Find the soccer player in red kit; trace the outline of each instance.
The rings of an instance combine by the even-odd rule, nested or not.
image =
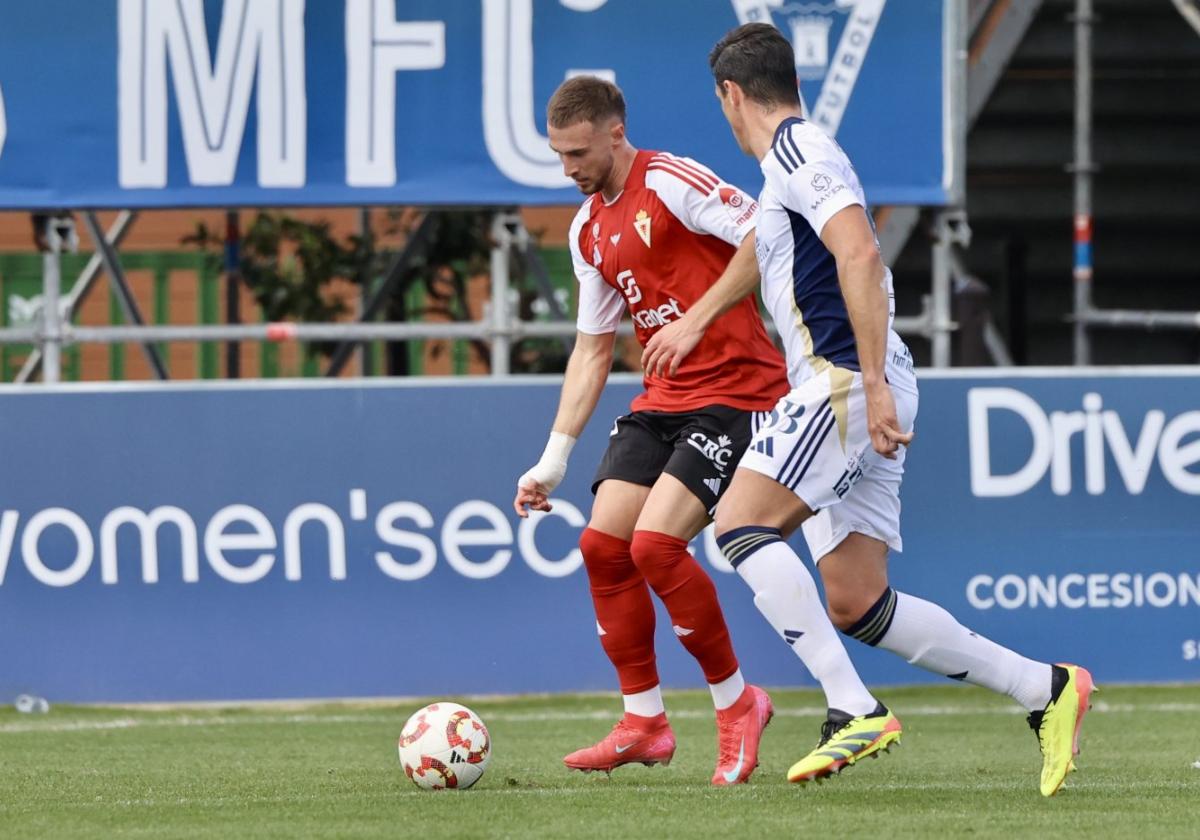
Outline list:
[[[601,642],[618,675],[626,714],[599,743],[564,757],[572,769],[609,771],[626,763],[668,764],[676,748],[660,692],[653,642],[655,619],[651,590],[663,601],[678,639],[701,666],[717,709],[718,759],[712,782],[718,785],[744,783],[756,767],[759,738],[773,711],[768,695],[742,677],[712,581],[686,548],[707,523],[761,417],[788,389],[783,360],[768,337],[751,294],[716,321],[673,377],[648,375],[630,413],[617,419],[592,486],[595,500],[590,521],[580,540]],[[548,104],[548,135],[568,174],[587,197],[570,227],[569,242],[579,286],[578,332],[549,441],[539,463],[519,478],[514,503],[517,514],[550,509],[548,496],[564,477],[569,451],[593,413],[611,367],[617,326],[627,309],[643,346],[660,327],[678,318],[714,284],[740,282],[758,271],[752,254],[730,262],[743,238],[754,228],[756,201],[691,159],[633,148],[625,136],[625,100],[616,85],[594,77],[575,77],[562,84]]]

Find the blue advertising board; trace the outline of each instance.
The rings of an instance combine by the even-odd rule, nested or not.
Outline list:
[[[552,513],[521,522],[510,508],[516,479],[539,455],[559,394],[556,379],[499,383],[200,386],[0,388],[0,697],[28,690],[64,702],[380,696],[613,689],[615,679],[599,645],[576,541],[589,513],[589,479],[606,443],[610,419],[626,411],[637,384],[612,383],[579,444]],[[1033,658],[1084,662],[1101,681],[1200,680],[1200,374],[1168,370],[1149,375],[923,376],[921,407],[903,491],[905,551],[891,560],[895,587],[940,602],[968,626]],[[811,685],[811,678],[755,609],[748,590],[702,534],[695,553],[715,579],[745,673],[765,685]],[[848,649],[869,683],[896,684],[940,679],[849,639]],[[667,686],[702,686],[702,675],[661,620],[658,651]]]
[[[715,101],[706,54],[724,33],[744,21],[773,21],[794,43],[802,89],[813,119],[836,136],[851,156],[873,204],[948,204],[955,167],[945,111],[948,0],[833,0],[804,4],[774,0],[457,0],[48,0],[0,5],[0,208],[340,205],[356,204],[515,205],[573,204],[579,198],[544,137],[544,105],[556,86],[573,73],[603,75],[623,86],[629,103],[629,133],[635,145],[692,156],[754,193],[762,183],[756,165],[739,153]]]

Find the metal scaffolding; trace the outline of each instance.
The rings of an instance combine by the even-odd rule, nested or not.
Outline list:
[[[67,216],[51,218],[43,258],[44,284],[40,323],[34,328],[0,328],[0,344],[33,344],[34,348],[16,377],[16,383],[31,382],[39,371],[47,384],[62,379],[62,348],[81,343],[137,343],[157,379],[168,378],[159,343],[184,342],[235,342],[247,340],[274,342],[339,341],[326,375],[339,375],[363,342],[452,339],[489,341],[492,376],[507,376],[514,343],[525,338],[557,338],[568,344],[575,334],[574,325],[555,297],[531,237],[516,211],[508,207],[494,213],[491,228],[491,298],[480,321],[443,323],[381,323],[376,320],[394,290],[409,250],[418,248],[433,226],[422,223],[374,291],[365,282],[356,323],[237,323],[237,251],[226,250],[227,300],[231,324],[147,326],[121,266],[120,246],[137,217],[133,210],[121,211],[107,232],[102,230],[94,210],[80,214],[97,250],[66,292],[63,288],[60,257],[75,235]],[[1041,5],[1043,0],[948,0],[944,71],[949,82],[945,116],[951,132],[950,206],[930,209],[927,216],[932,234],[931,288],[918,315],[896,318],[896,331],[929,339],[933,367],[950,365],[955,284],[969,278],[961,256],[971,239],[964,209],[965,137]],[[1092,360],[1089,328],[1200,330],[1200,312],[1096,308],[1093,302],[1093,183],[1096,176],[1092,125],[1094,0],[1075,0],[1073,21],[1075,74],[1073,159],[1069,167],[1074,179],[1074,254],[1071,322],[1074,363],[1085,366]],[[105,274],[126,323],[112,326],[77,326],[72,321],[100,273]],[[513,254],[521,255],[537,283],[551,321],[523,322],[511,300]],[[892,262],[921,217],[921,208],[896,207],[881,213],[880,241],[885,261]],[[1173,0],[1183,19],[1200,31],[1200,12],[1193,0]],[[993,325],[985,342],[998,364],[1009,357]],[[370,239],[370,212],[363,208],[358,219],[361,234]],[[236,214],[229,211],[230,248],[236,248]],[[364,350],[358,372],[371,375],[369,356]],[[231,352],[229,374],[236,377],[236,352]]]
[[[1093,305],[1093,210],[1092,187],[1097,168],[1093,156],[1093,123],[1092,119],[1093,69],[1092,34],[1097,19],[1094,13],[1093,0],[1076,0],[1073,17],[1075,49],[1074,159],[1069,168],[1074,174],[1074,226],[1073,312],[1070,318],[1073,325],[1073,362],[1078,366],[1091,364],[1090,326],[1135,329],[1181,329],[1190,331],[1200,329],[1200,312],[1145,310],[1103,310]],[[1189,23],[1198,18],[1195,9],[1176,3]]]
[[[950,80],[951,117],[954,121],[955,163],[961,167],[956,180],[965,185],[966,135],[979,116],[1019,44],[1042,5],[1042,0],[973,0],[966,11],[957,4],[952,4],[954,44],[947,47],[947,54],[953,55],[952,46],[959,46],[953,67],[946,69]],[[965,196],[961,190],[953,206],[933,211],[929,226],[932,243],[931,296],[924,305],[930,321],[914,332],[930,339],[932,366],[943,367],[951,365],[951,336],[958,328],[952,317],[953,289],[970,276],[961,270],[962,252],[970,243],[970,230],[964,210]],[[887,264],[893,264],[922,219],[923,208],[915,206],[886,207],[879,233],[881,251]],[[1011,357],[994,327],[985,339],[994,363],[1001,364]]]
[[[517,252],[533,263],[534,274],[543,273],[530,235],[517,212],[506,210],[495,213],[491,227],[493,246],[491,256],[492,293],[482,320],[467,322],[386,323],[374,321],[400,273],[408,247],[419,244],[431,228],[428,222],[420,226],[371,299],[363,301],[359,321],[352,323],[303,323],[285,322],[215,325],[147,325],[125,278],[117,249],[137,217],[132,211],[122,211],[107,232],[102,231],[97,217],[90,210],[84,214],[84,222],[98,248],[66,295],[60,290],[60,261],[65,234],[49,240],[50,248],[44,259],[44,291],[39,328],[0,328],[0,344],[36,344],[16,382],[30,382],[40,368],[47,384],[61,379],[61,349],[74,344],[139,343],[158,379],[168,378],[156,344],[183,342],[237,342],[241,341],[290,342],[332,341],[342,343],[331,359],[329,375],[338,375],[358,344],[368,341],[445,340],[486,340],[491,344],[491,375],[501,377],[508,375],[512,344],[525,338],[573,339],[577,330],[557,301],[551,300],[547,308],[554,321],[522,321],[509,303],[513,252]],[[126,325],[80,326],[70,322],[85,295],[102,272],[106,274],[125,315]],[[896,331],[936,340],[940,334],[948,339],[950,329],[948,301],[926,298],[920,315],[895,318]],[[538,290],[545,297],[554,298],[547,278],[541,277]],[[619,335],[633,335],[632,323],[621,323]]]
[[[339,341],[326,375],[338,376],[363,342],[452,339],[490,341],[491,375],[508,376],[513,343],[525,338],[557,338],[569,343],[576,328],[554,297],[530,235],[516,210],[508,208],[495,212],[491,227],[491,296],[483,316],[479,321],[444,323],[381,323],[376,320],[395,289],[409,250],[417,248],[432,228],[436,213],[430,212],[373,293],[365,283],[355,323],[230,323],[223,325],[146,325],[119,261],[119,247],[137,215],[123,210],[109,231],[103,232],[94,211],[83,212],[83,219],[97,250],[66,296],[60,289],[61,243],[53,243],[44,260],[45,283],[41,324],[35,329],[0,329],[0,343],[37,345],[16,380],[29,383],[40,368],[46,383],[60,380],[62,347],[84,343],[112,344],[129,342],[138,343],[157,379],[168,378],[158,344],[176,342],[284,342]],[[935,368],[951,364],[950,339],[956,325],[952,318],[952,293],[959,261],[957,250],[969,242],[964,210],[965,138],[970,116],[967,103],[981,101],[977,88],[993,86],[998,71],[972,87],[967,87],[967,27],[978,26],[990,4],[977,0],[969,13],[964,4],[948,0],[943,70],[949,83],[945,114],[950,133],[951,174],[949,189],[952,205],[935,211],[931,293],[923,298],[920,314],[895,318],[894,328],[902,334],[922,336],[931,342]],[[509,300],[514,252],[524,255],[553,320],[541,322],[522,321]],[[124,315],[125,325],[79,326],[71,323],[81,301],[101,272],[105,273]],[[227,248],[228,304],[231,314],[236,308],[236,260]],[[906,233],[915,221],[917,210],[897,207]],[[369,236],[369,211],[362,210],[359,219],[360,231]],[[1013,0],[1022,9],[1036,8],[1039,0]],[[236,232],[236,218],[230,210],[228,229]],[[625,322],[619,332],[631,335],[633,326]],[[369,374],[366,354],[359,371]],[[885,230],[884,254],[891,245]]]

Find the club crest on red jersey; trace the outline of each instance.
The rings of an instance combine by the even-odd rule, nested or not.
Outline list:
[[[647,247],[651,247],[651,216],[643,209],[638,211],[634,223],[635,230]]]

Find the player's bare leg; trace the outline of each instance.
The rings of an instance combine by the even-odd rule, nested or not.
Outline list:
[[[888,587],[887,563],[888,546],[883,542],[860,533],[851,533],[830,553],[819,559],[818,566],[825,589],[829,616],[836,627],[844,630],[866,614]]]
[[[650,494],[652,488],[629,482],[612,479],[608,479],[600,483],[596,491],[596,495],[588,527],[627,541],[631,540],[635,526]]]
[[[1043,663],[1028,659],[969,630],[938,605],[895,590],[889,587],[887,573],[888,546],[882,541],[860,533],[851,533],[832,551],[818,561],[827,597],[830,618],[843,632],[868,644],[894,652],[923,669],[957,680],[973,683],[1012,697],[1030,712],[1029,725],[1036,731],[1043,756],[1041,791],[1048,796],[1058,791],[1067,773],[1074,769],[1073,755],[1078,753],[1078,732],[1093,689],[1090,673],[1078,666]]]
[[[825,691],[829,713],[817,748],[790,769],[789,780],[802,782],[822,778],[886,747],[899,737],[899,722],[863,685],[826,613],[813,578],[799,556],[782,540],[813,513],[791,490],[763,474],[740,468],[717,510],[717,540],[727,558],[754,593],[755,605],[804,663]]]
[[[758,744],[773,712],[769,697],[761,688],[746,685],[737,661],[712,580],[687,549],[688,542],[705,527],[710,519],[703,503],[681,480],[666,472],[656,482],[639,517],[632,541],[632,552],[635,563],[668,610],[676,636],[702,667],[717,711],[718,758],[712,781],[719,786],[746,782],[757,765]]]

